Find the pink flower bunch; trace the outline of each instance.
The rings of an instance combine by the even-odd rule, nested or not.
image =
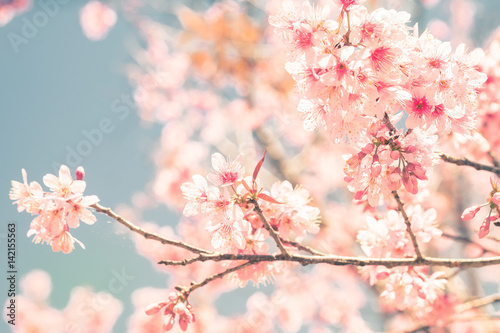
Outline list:
[[[3,26],[7,24],[17,15],[27,10],[32,4],[32,0],[5,0],[0,2],[0,26]]]
[[[365,229],[359,231],[357,235],[357,240],[363,251],[368,257],[375,258],[402,258],[416,255],[415,251],[404,220],[398,211],[394,210],[389,210],[384,218],[378,218],[371,216],[367,216],[367,224]],[[421,206],[407,206],[407,212],[411,222],[412,230],[416,237],[418,243],[423,244],[428,243],[432,240],[441,237],[442,231],[437,227],[436,212],[434,209],[423,210]],[[371,285],[375,284],[377,280],[385,279],[392,274],[400,272],[396,269],[390,269],[380,266],[372,266],[374,267],[363,268],[363,272],[368,278]]]
[[[371,216],[367,216],[367,223],[366,228],[358,232],[357,239],[364,253],[370,257],[377,258],[388,258],[413,256],[415,252],[403,218],[397,210],[389,210],[384,218],[378,218]],[[435,209],[423,210],[421,206],[407,206],[407,212],[411,220],[412,230],[416,237],[419,243],[429,243],[432,239],[439,238],[443,232],[437,226],[436,213]]]
[[[381,295],[390,305],[394,305],[398,310],[411,309],[422,309],[430,306],[441,296],[447,281],[440,277],[442,272],[437,272],[428,277],[423,269],[415,267],[399,267],[390,269],[382,266],[374,266],[361,269],[362,274],[368,278],[370,284],[374,285],[377,281],[383,281],[384,289]],[[371,258],[403,258],[415,255],[415,251],[403,218],[396,210],[389,210],[384,218],[367,217],[367,228],[358,232],[357,239],[364,253]],[[440,237],[442,232],[437,226],[435,209],[423,210],[419,205],[406,207],[411,221],[412,230],[419,244],[424,244]]]
[[[204,213],[209,219],[206,228],[212,235],[212,246],[232,251],[238,253],[267,253],[268,248],[264,241],[269,235],[264,226],[251,201],[256,199],[266,219],[275,230],[279,231],[280,236],[287,238],[291,233],[299,240],[308,232],[313,233],[318,232],[319,209],[308,204],[311,200],[308,191],[300,187],[293,188],[288,181],[274,184],[269,192],[264,191],[260,186],[257,177],[264,158],[260,161],[254,171],[253,176],[244,178],[244,169],[241,165],[241,156],[234,161],[225,161],[222,155],[217,153],[212,155],[212,163],[215,172],[208,176],[216,186],[210,186],[205,178],[200,175],[193,175],[193,182],[182,183],[181,190],[188,201],[184,209],[184,216],[191,216]]]
[[[163,309],[163,313],[165,317],[163,322],[162,331],[164,332],[168,331],[172,329],[175,323],[175,319],[178,314],[179,318],[179,325],[182,330],[186,331],[188,324],[195,322],[195,315],[190,304],[185,301],[181,294],[173,292],[169,294],[168,300],[162,301],[149,305],[145,311],[147,315],[154,315]]]
[[[93,205],[99,201],[98,197],[94,195],[88,196],[82,196],[87,184],[83,181],[84,173],[82,166],[78,168],[76,174],[77,179],[73,180],[68,167],[62,164],[59,171],[59,178],[49,173],[42,178],[44,183],[52,192],[44,192],[39,183],[35,181],[28,184],[26,171],[22,169],[23,183],[12,181],[12,187],[10,193],[10,198],[18,207],[18,212],[25,211],[37,216],[32,220],[28,233],[28,237],[34,235],[34,243],[45,242],[52,246],[54,252],[70,253],[74,248],[75,241],[84,248],[84,245],[70,234],[70,228],[78,228],[80,220],[88,224],[95,224],[96,218],[89,209]]]
[[[426,169],[438,162],[438,156],[433,152],[437,137],[434,133],[435,129],[423,130],[417,127],[403,135],[401,130],[391,136],[390,132],[382,122],[374,122],[369,128],[364,144],[356,155],[345,155],[346,163],[344,169],[345,176],[344,180],[348,183],[349,190],[355,193],[355,200],[365,200],[373,207],[379,205],[381,201],[387,199],[393,191],[397,191],[402,185],[410,193],[414,194],[418,193],[418,180],[427,180]]]
[[[464,221],[468,221],[474,218],[481,208],[487,206],[489,207],[489,212],[487,217],[483,221],[479,229],[478,234],[479,238],[483,238],[489,234],[491,222],[493,222],[497,225],[495,221],[500,220],[500,192],[499,179],[495,180],[491,177],[490,181],[492,188],[486,203],[480,205],[476,205],[466,208],[463,213],[461,217]]]
[[[292,233],[297,241],[301,241],[307,233],[316,234],[319,230],[319,218],[320,212],[319,208],[315,207],[309,205],[311,198],[308,191],[300,186],[293,187],[290,182],[286,181],[273,184],[270,191],[271,196],[283,204],[278,205],[274,203],[266,202],[263,203],[263,208],[269,218],[271,224],[275,229],[280,231],[280,236],[288,238]]]
[[[395,306],[398,310],[413,309],[421,309],[431,305],[443,295],[447,280],[440,278],[444,272],[438,272],[434,273],[430,276],[425,275],[421,270],[414,267],[406,267],[392,269],[385,284],[385,288],[380,297],[385,298],[390,304]]]
[[[86,37],[94,41],[100,40],[106,37],[109,31],[115,24],[117,20],[117,15],[114,10],[105,4],[99,1],[89,1],[80,11],[80,23]]]
[[[481,64],[481,70],[487,75],[487,79],[479,97],[478,112],[479,110],[478,124],[479,132],[485,137],[492,147],[500,147],[500,131],[497,130],[500,128],[500,97],[497,95],[500,88],[500,73],[498,69],[500,65],[500,31],[498,28],[493,34],[486,50],[486,55],[484,60]]]
[[[479,86],[486,80],[486,76],[475,69],[481,59],[481,50],[466,54],[464,45],[459,46],[453,55],[449,44],[441,42],[428,33],[418,36],[418,28],[411,35],[406,24],[411,17],[408,13],[378,9],[370,14],[364,6],[351,6],[356,1],[341,1],[340,15],[337,20],[329,19],[330,7],[313,7],[306,1],[300,9],[288,3],[278,14],[271,16],[270,21],[290,49],[288,62],[285,67],[294,79],[301,98],[298,108],[306,130],[313,130],[320,126],[325,126],[333,141],[339,142],[345,134],[352,141],[357,142],[363,137],[373,117],[381,118],[386,113],[391,116],[400,110],[405,110],[408,115],[406,125],[410,128],[435,126],[444,133],[455,131],[467,134],[472,127],[474,114],[466,108],[476,107]]]

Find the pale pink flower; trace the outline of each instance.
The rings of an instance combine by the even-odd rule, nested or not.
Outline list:
[[[207,212],[210,208],[208,206],[211,200],[214,200],[219,191],[217,189],[208,187],[207,181],[203,176],[199,175],[195,175],[191,178],[193,179],[193,183],[189,182],[181,184],[181,190],[184,196],[188,201],[184,209],[183,214],[188,217]]]
[[[52,174],[48,174],[43,177],[43,181],[46,186],[54,192],[61,198],[68,198],[75,195],[81,195],[86,187],[86,183],[82,180],[77,180],[73,181],[69,168],[65,165],[61,165],[59,172],[59,178]]]
[[[58,252],[61,251],[66,254],[70,253],[73,251],[75,242],[79,244],[84,250],[85,248],[84,244],[74,237],[69,233],[69,228],[68,230],[67,225],[64,230],[58,235],[54,237],[50,240],[50,243],[54,252]]]
[[[208,175],[207,178],[210,181],[216,186],[228,186],[242,180],[244,176],[245,172],[245,168],[241,164],[244,155],[240,154],[234,161],[225,160],[223,156],[219,153],[214,153],[212,156],[212,166],[215,172]]]
[[[117,14],[112,8],[99,1],[89,1],[80,11],[80,23],[86,37],[94,41],[100,40],[106,37],[109,31],[115,24],[117,20]]]

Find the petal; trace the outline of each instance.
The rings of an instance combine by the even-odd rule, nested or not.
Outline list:
[[[225,159],[222,154],[218,153],[214,153],[211,158],[212,165],[213,169],[217,172],[220,172],[225,169],[223,168],[226,166],[226,162]]]
[[[89,195],[91,196],[87,196],[83,197],[82,202],[81,201],[82,206],[87,207],[88,207],[98,202],[99,202],[99,198],[95,195]]]
[[[55,175],[51,174],[46,174],[43,178],[43,183],[48,187],[51,189],[54,189],[59,188],[59,180]]]
[[[70,191],[74,192],[72,193],[77,193],[82,194],[85,190],[86,186],[86,182],[81,180],[76,180],[78,181],[74,181],[69,187]]]
[[[96,218],[92,213],[91,211],[85,208],[81,209],[81,210],[79,215],[81,220],[86,223],[90,225],[94,224],[96,222]]]
[[[65,165],[61,165],[59,172],[59,178],[61,183],[66,184],[70,184],[72,181],[72,177],[69,168]]]

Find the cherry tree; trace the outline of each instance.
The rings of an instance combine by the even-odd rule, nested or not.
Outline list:
[[[87,177],[82,166],[73,171],[63,164],[58,175],[46,174],[42,183],[28,180],[27,172],[22,169],[22,182],[12,181],[10,196],[18,210],[35,216],[25,232],[36,243],[44,243],[67,254],[92,246],[92,239],[76,239],[72,233],[82,222],[91,226],[104,214],[129,230],[139,253],[172,277],[169,290],[146,288],[136,290],[131,301],[137,310],[128,320],[128,332],[190,331],[195,332],[369,332],[383,330],[390,332],[493,332],[500,329],[498,314],[491,305],[500,299],[491,289],[498,289],[500,202],[499,128],[500,34],[495,32],[483,49],[469,49],[470,45],[440,41],[427,29],[411,23],[411,15],[404,11],[378,7],[378,1],[342,0],[320,1],[214,2],[202,13],[180,5],[174,9],[180,24],[177,28],[149,18],[157,3],[129,0],[116,7],[95,0],[81,9],[82,32],[91,40],[103,39],[116,22],[118,9],[140,31],[144,43],[127,72],[141,119],[164,127],[154,157],[156,172],[151,192],[134,201],[133,211],[146,211],[154,202],[180,213],[176,228],[161,226],[109,208],[94,194],[84,194]],[[84,323],[90,332],[109,332],[123,306],[109,294],[111,306],[90,311],[91,316],[74,318],[72,309],[94,297],[91,291],[78,286],[64,313],[43,305],[50,290],[50,278],[39,270],[26,276],[23,283],[24,308],[19,322],[20,332],[38,330],[59,332],[70,323]],[[219,295],[249,283],[255,286],[272,284],[272,289],[253,289],[244,314],[225,318],[217,312]],[[475,270],[474,280],[466,280],[461,272]],[[442,21],[435,34],[443,33],[446,26]],[[469,283],[479,285],[472,293]],[[426,6],[436,5],[430,1],[421,1]]]

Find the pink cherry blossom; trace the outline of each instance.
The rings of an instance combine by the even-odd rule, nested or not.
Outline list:
[[[214,153],[212,156],[212,166],[215,172],[207,176],[207,179],[211,181],[215,186],[226,186],[234,184],[234,183],[242,180],[245,173],[245,168],[240,165],[244,156],[240,154],[233,162],[226,161],[222,155],[218,153]]]
[[[88,224],[94,224],[96,219],[89,208],[100,200],[95,196],[82,196],[87,184],[82,180],[73,180],[67,166],[61,165],[58,177],[49,173],[43,177],[44,184],[53,192],[45,192],[37,182],[33,182],[28,185],[26,171],[22,169],[23,183],[12,181],[12,186],[10,197],[18,207],[18,211],[25,211],[37,216],[31,221],[28,237],[33,236],[33,243],[46,243],[52,246],[52,250],[56,252],[70,253],[74,248],[75,241],[84,248],[83,244],[70,234],[69,229],[78,227],[80,220]]]
[[[89,1],[80,11],[80,23],[86,37],[94,41],[100,40],[106,37],[109,31],[115,24],[117,20],[117,15],[114,10],[105,4],[99,1]]]

